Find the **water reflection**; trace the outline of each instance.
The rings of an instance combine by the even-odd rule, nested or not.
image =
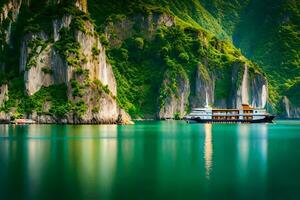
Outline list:
[[[267,154],[268,138],[268,125],[264,124],[255,125],[241,124],[238,128],[237,134],[238,138],[237,151],[238,154],[237,165],[238,180],[241,185],[244,185],[244,189],[246,188],[245,186],[249,183],[257,183],[249,186],[255,188],[259,186],[257,185],[262,185],[257,189],[257,194],[255,195],[260,195],[260,198],[264,198],[266,188],[261,186],[266,184],[267,164],[267,160],[268,152]],[[242,196],[245,196],[247,194],[241,193]]]
[[[261,139],[260,146],[261,152],[260,150],[261,164],[261,170],[264,177],[265,178],[267,171],[267,164],[268,148],[268,125],[264,124],[265,125],[262,125],[260,133],[261,133]]]
[[[9,136],[9,125],[5,124],[7,125],[1,125],[0,128],[0,139],[3,139]]]
[[[250,150],[249,143],[249,125],[241,124],[239,124],[238,127],[238,133],[237,131],[238,137],[238,149],[237,151],[239,160],[238,161],[238,172],[240,177],[246,177],[247,175],[247,171],[249,156],[249,148]]]
[[[267,168],[268,148],[268,125],[266,124],[262,124],[258,127],[259,126],[254,126],[252,132],[257,134],[253,143],[254,143],[256,148],[253,148],[253,154],[258,156],[257,159],[258,172],[262,179],[263,180],[265,181],[265,177],[267,172]]]
[[[210,175],[212,170],[212,160],[213,152],[212,135],[212,124],[206,124],[204,125],[205,131],[205,139],[204,154],[205,164],[206,178],[209,179],[210,179]]]
[[[25,155],[27,155],[27,171],[28,187],[28,191],[30,194],[30,196],[33,196],[38,190],[42,182],[42,176],[45,172],[44,170],[49,159],[50,155],[50,142],[48,141],[33,140],[29,140],[27,143],[27,148],[26,146],[27,151]]]
[[[107,139],[100,142],[100,146],[99,150],[100,150],[98,162],[98,166],[99,174],[97,178],[100,182],[98,183],[101,185],[101,189],[105,191],[107,191],[112,187],[113,181],[115,177],[116,172],[116,168],[118,152],[118,147],[117,140],[113,139]],[[115,126],[114,129],[114,135],[117,135],[117,130]]]
[[[225,196],[232,199],[265,199],[265,194],[272,195],[271,191],[275,180],[277,181],[276,189],[281,187],[287,191],[291,179],[296,182],[300,179],[299,164],[295,158],[299,158],[300,125],[285,125],[285,127],[272,125],[228,124],[186,124],[179,122],[142,122],[132,126],[5,126],[0,126],[0,189],[1,199],[55,199],[169,199],[221,199]],[[283,129],[288,131],[281,134]]]

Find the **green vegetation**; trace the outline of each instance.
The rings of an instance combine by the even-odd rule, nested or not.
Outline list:
[[[72,88],[72,93],[73,97],[83,97],[84,93],[83,89],[85,88],[74,78],[70,80],[70,81]]]
[[[219,23],[221,25],[222,29],[226,31],[227,35],[231,36],[234,34],[236,26],[240,21],[240,16],[243,10],[250,4],[251,0],[237,0],[233,1],[227,0],[228,1],[220,0],[199,0],[202,4],[212,15]]]
[[[45,74],[51,74],[49,75],[53,74],[53,70],[51,68],[47,67],[43,67],[42,70]]]
[[[300,92],[299,94],[300,88],[300,82],[298,79],[298,83],[297,81],[294,85],[290,86],[286,93],[287,96],[292,103],[297,106],[300,106]]]
[[[93,106],[92,113],[98,113],[100,111],[100,107],[98,106],[94,107]]]
[[[37,112],[39,114],[43,114],[41,113],[53,115],[59,117],[63,117],[69,112],[71,107],[70,103],[65,103],[68,102],[67,97],[67,87],[63,84],[61,85],[53,85],[48,87],[44,87],[37,92],[33,96],[29,97],[30,101],[33,103],[33,110]],[[49,110],[48,111],[43,110],[43,106],[44,106],[46,102],[49,102],[51,106]]]
[[[173,14],[177,17],[183,22],[188,25],[199,28],[204,28],[217,35],[224,39],[229,38],[225,32],[220,25],[216,19],[214,19],[210,13],[206,11],[198,0],[174,0],[170,1],[162,0],[122,0],[124,1],[112,0],[108,1],[102,0],[89,0],[90,5],[89,10],[93,19],[95,19],[97,25],[100,25],[99,29],[104,28],[103,25],[105,22],[118,19],[117,16],[133,16],[142,13],[148,15],[154,12],[158,13],[162,13]]]
[[[34,112],[38,114],[43,114],[52,115],[58,117],[64,117],[66,113],[67,113],[71,110],[72,106],[68,101],[67,96],[67,87],[64,85],[54,85],[47,87],[42,88],[36,93],[32,96],[28,96],[23,92],[25,91],[24,84],[24,80],[21,78],[16,78],[9,82],[9,93],[8,91],[9,100],[4,103],[0,110],[8,113],[12,109],[16,109],[16,114],[14,115],[18,118],[23,117],[24,114],[30,114]],[[44,108],[45,104],[49,102],[49,108]]]
[[[91,88],[97,92],[98,97],[91,97],[93,101],[100,98],[102,92],[112,96],[107,86],[89,79],[89,71],[81,67],[88,61],[81,53],[81,47],[74,37],[77,30],[87,34],[91,34],[87,26],[95,25],[101,44],[106,48],[107,60],[112,66],[117,82],[117,103],[134,117],[145,117],[155,115],[159,107],[163,106],[168,96],[177,94],[179,81],[190,81],[191,96],[195,95],[195,82],[196,74],[200,73],[202,79],[208,82],[212,81],[211,74],[215,83],[215,101],[227,102],[232,94],[241,84],[244,64],[249,67],[249,75],[252,79],[258,73],[266,75],[269,80],[269,86],[270,100],[273,105],[280,105],[280,101],[285,94],[296,105],[300,105],[298,99],[298,89],[300,73],[300,45],[299,3],[294,0],[288,0],[284,2],[279,0],[271,1],[238,0],[234,1],[208,0],[127,0],[121,1],[89,0],[88,13],[84,13],[74,6],[75,0],[65,0],[58,4],[54,1],[31,0],[29,4],[22,4],[17,23],[12,23],[11,29],[12,33],[11,38],[12,44],[6,44],[6,31],[12,20],[11,13],[7,19],[3,21],[0,27],[0,65],[5,62],[5,67],[0,73],[0,83],[9,83],[12,97],[1,109],[7,111],[13,107],[17,107],[17,115],[34,111],[41,112],[40,107],[36,108],[33,104],[40,105],[33,98],[23,94],[24,86],[21,79],[15,77],[22,77],[18,69],[21,40],[26,34],[41,33],[49,35],[48,42],[36,36],[29,43],[29,54],[26,67],[27,70],[36,65],[36,58],[51,42],[57,51],[67,63],[75,72],[71,80],[72,102],[64,98],[66,108],[55,108],[48,112],[54,115],[60,115],[78,109],[75,114],[81,117],[88,107],[82,99],[87,91]],[[65,15],[72,15],[71,28],[62,28],[60,32],[61,38],[57,41],[53,42],[53,20],[60,19]],[[52,101],[57,101],[48,97],[54,95],[51,87],[42,89],[37,94],[41,100],[43,95]],[[101,51],[95,43],[92,49],[92,54],[95,59]],[[265,73],[256,65],[246,59],[241,52],[245,54],[263,67]],[[47,66],[41,70],[47,74],[52,74],[51,66]],[[232,83],[232,73],[236,74],[236,82]],[[94,107],[92,113],[96,113],[100,108]],[[165,20],[169,26],[158,23]],[[232,40],[241,50],[233,47]],[[0,3],[1,8],[7,0]]]
[[[228,42],[224,42],[220,41],[205,31],[199,28],[194,28],[187,24],[179,24],[180,25],[169,27],[161,26],[157,31],[153,39],[149,40],[142,32],[137,32],[132,36],[124,40],[120,46],[113,46],[108,49],[109,60],[113,66],[118,85],[118,99],[121,106],[133,116],[145,116],[155,114],[157,107],[163,106],[166,98],[171,95],[177,93],[177,84],[179,80],[184,79],[194,80],[198,66],[203,62],[203,58],[207,58],[208,63],[205,67],[212,73],[217,74],[217,81],[218,89],[215,94],[219,98],[228,100],[231,89],[231,71],[234,64],[241,57],[241,53]],[[127,19],[123,17],[121,20]],[[251,63],[251,67],[255,67]],[[208,72],[204,75],[208,76]]]
[[[93,57],[95,57],[99,55],[100,51],[100,49],[97,49],[99,48],[95,45],[94,47],[93,45],[92,52]]]
[[[24,84],[24,80],[21,78],[16,78],[10,82],[9,87],[9,92],[8,94],[9,98],[0,109],[0,111],[3,111],[7,113],[12,109],[15,109],[16,111],[13,118],[17,118],[26,117],[23,115],[31,114],[35,112],[39,115],[43,114],[61,118],[61,117],[65,117],[68,113],[72,113],[79,117],[80,117],[87,111],[87,106],[83,100],[80,100],[76,102],[72,102],[68,100],[67,93],[67,86],[63,84],[59,85],[53,85],[46,87],[41,88],[38,92],[31,96],[27,96],[24,92],[25,91]]]
[[[54,45],[54,46],[63,57],[64,58],[66,59],[69,66],[73,66],[74,67],[80,65],[80,51],[79,53],[80,48],[80,44],[74,39],[73,32],[70,30],[66,28],[62,28],[60,31],[60,40],[57,41]]]
[[[18,78],[20,77],[12,79],[9,83],[9,89],[8,94],[9,100],[5,102],[3,106],[1,107],[1,111],[8,113],[11,108],[14,107],[15,107],[20,104],[21,101],[20,100],[24,98],[25,100],[25,96],[24,92],[25,88],[24,86],[24,82],[23,78]],[[16,110],[20,113],[23,113],[21,109],[22,108],[20,108]]]
[[[0,5],[0,11],[4,5],[10,1],[8,0],[1,0]]]
[[[31,96],[25,95],[25,89],[23,75],[18,72],[19,60],[18,56],[20,51],[21,41],[26,34],[31,34],[35,35],[46,34],[50,37],[48,41],[36,36],[28,42],[29,54],[27,60],[26,70],[28,70],[36,65],[36,59],[41,52],[47,47],[49,43],[53,43],[53,19],[59,19],[68,14],[73,16],[70,30],[64,27],[60,32],[62,38],[53,45],[61,55],[67,62],[69,66],[74,67],[76,75],[88,79],[88,71],[81,68],[81,64],[87,62],[86,58],[82,58],[79,52],[81,46],[74,40],[74,31],[79,30],[86,33],[85,24],[88,20],[92,22],[88,15],[75,8],[73,0],[66,0],[59,4],[51,1],[50,2],[34,0],[31,0],[30,3],[23,3],[20,10],[18,21],[12,24],[11,35],[13,43],[9,45],[5,42],[6,37],[5,30],[12,19],[9,17],[0,27],[0,65],[5,62],[5,69],[0,71],[0,83],[9,83],[9,100],[1,107],[1,111],[8,112],[15,109],[15,117],[23,117],[34,112],[38,114],[45,114],[57,117],[63,117],[68,113],[72,112],[78,116],[82,116],[87,108],[82,99],[75,102],[68,100],[67,95],[67,87],[64,85],[53,85],[49,87],[43,87],[38,92]],[[77,85],[73,80],[73,94],[79,96],[83,93],[82,88],[86,81]],[[46,74],[53,74],[51,66],[42,68],[42,71]],[[44,108],[43,105],[49,105],[49,108]]]
[[[270,99],[273,105],[277,105],[277,110],[281,104],[282,96],[287,95],[294,99],[298,96],[298,92],[292,89],[297,83],[300,76],[299,46],[300,42],[300,13],[300,5],[299,1],[291,0],[284,1],[278,0],[255,1],[251,0],[223,1],[219,0],[201,0],[205,8],[209,10],[213,15],[217,19],[221,22],[223,29],[232,37],[234,42],[242,51],[247,57],[258,63],[266,73],[270,84]],[[294,94],[289,94],[290,89],[294,91]]]
[[[74,30],[79,30],[84,33],[88,33],[86,28],[85,26],[87,22],[92,22],[92,21],[89,16],[82,12],[78,12],[74,15],[73,15],[74,17],[71,24],[71,29]]]
[[[32,67],[35,67],[36,65],[36,59],[40,54],[47,46],[47,42],[42,39],[38,37],[30,41],[29,40],[28,46],[30,50],[28,56],[26,66],[26,70],[28,70]]]
[[[73,108],[72,106],[73,114],[75,114],[75,116],[80,117],[82,117],[86,112],[88,108],[84,101],[82,100],[80,100],[75,103],[73,103]]]
[[[174,115],[174,119],[176,120],[180,120],[181,118],[180,117],[180,113],[178,112],[177,111]]]
[[[101,44],[105,46],[106,47],[108,47],[109,43],[109,42],[105,35],[104,34],[100,34],[100,40]]]

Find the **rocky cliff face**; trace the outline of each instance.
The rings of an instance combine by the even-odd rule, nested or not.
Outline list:
[[[14,1],[9,1],[3,5],[0,9],[0,52],[1,54],[4,50],[5,45],[11,46],[11,35],[12,23],[15,22],[18,16],[20,9],[22,1],[20,0],[12,0]],[[0,60],[0,72],[3,72],[5,68],[6,64]]]
[[[94,32],[94,28],[92,24],[86,21],[85,26],[85,33],[79,30],[75,30],[74,35],[75,41],[80,45],[79,54],[83,61],[81,60],[80,66],[73,66],[61,56],[52,44],[46,46],[42,52],[36,52],[39,54],[35,59],[37,60],[35,65],[25,72],[25,76],[26,88],[29,95],[32,95],[42,87],[46,87],[52,84],[66,83],[69,89],[68,94],[69,99],[75,103],[82,102],[86,105],[86,111],[80,116],[73,114],[68,114],[68,118],[60,120],[61,122],[74,123],[116,123],[120,117],[120,113],[125,113],[120,110],[114,97],[116,96],[116,81],[110,64],[106,60],[105,49]],[[70,29],[70,21],[72,21],[72,16],[65,16],[62,20],[53,22],[54,26],[54,30],[55,40],[58,41],[62,39],[59,33],[62,28]],[[71,83],[71,79],[78,82],[83,88],[81,97],[75,96],[72,93],[74,89]],[[39,117],[35,119],[41,122],[45,122],[43,118]],[[47,73],[46,67],[48,67],[51,73]],[[107,91],[103,91],[102,87],[107,87]],[[90,80],[92,83],[85,83]],[[98,84],[93,83],[98,80]],[[27,55],[20,57],[29,57]],[[20,69],[24,68],[22,65]]]
[[[29,4],[27,12],[35,8],[30,6],[31,1],[9,1],[13,3],[5,9],[6,14],[1,11],[1,20],[10,16],[9,11],[13,10],[13,25],[23,31],[19,41],[14,43],[19,47],[12,47],[20,52],[18,65],[20,80],[24,82],[24,94],[14,94],[17,98],[24,99],[24,104],[19,100],[3,104],[7,99],[2,98],[2,116],[25,117],[33,119],[41,123],[126,123],[130,122],[130,117],[120,106],[130,113],[137,116],[156,116],[161,119],[182,118],[191,108],[209,105],[222,108],[240,107],[242,103],[247,103],[255,107],[264,107],[268,99],[268,85],[267,81],[258,68],[244,58],[238,50],[231,45],[219,40],[199,27],[193,26],[168,11],[155,7],[133,6],[134,12],[126,13],[114,13],[105,20],[101,19],[102,24],[94,24],[89,13],[86,0],[76,0],[72,6],[66,3],[74,1],[51,0],[45,3],[45,12],[54,16],[48,17],[40,13],[41,19],[32,19],[30,15],[22,24],[18,24],[18,15],[21,3]],[[12,29],[8,26],[5,30],[8,36],[5,41],[8,45]],[[8,90],[17,93],[13,86],[17,85],[8,80]],[[62,9],[54,6],[58,4],[67,7],[53,14],[53,8]],[[65,95],[66,98],[56,99],[56,94]],[[98,13],[94,13],[95,21],[102,16]],[[54,93],[58,88],[52,86],[58,86],[63,89],[58,93]],[[143,108],[148,112],[141,112]]]
[[[194,86],[194,95],[191,96],[191,106],[192,108],[199,107],[203,107],[207,105],[213,105],[214,103],[214,97],[215,81],[213,75],[209,73],[206,66],[202,64],[200,64],[197,69],[196,74]]]
[[[284,110],[283,116],[282,117],[290,119],[297,119],[295,118],[299,119],[300,117],[300,108],[294,105],[293,104],[288,98],[289,97],[284,96],[282,101],[282,105]]]
[[[2,86],[1,84],[0,91],[0,105],[1,105],[6,101],[8,100],[8,86],[7,84],[3,84]]]
[[[50,72],[52,64],[52,58],[51,56],[53,49],[50,44],[47,44],[48,36],[42,32],[38,34],[30,34],[24,37],[21,45],[20,64],[20,71],[24,72],[24,78],[26,89],[27,95],[32,95],[38,91],[43,87],[47,87],[50,85],[54,84],[53,77]],[[49,73],[46,73],[46,70],[49,70]]]
[[[143,35],[146,40],[152,40],[155,34],[159,28],[163,26],[170,27],[174,25],[175,21],[174,17],[166,14],[158,13],[153,13],[147,16],[141,15],[137,15],[133,17],[124,17],[121,19],[116,20],[108,23],[105,29],[105,33],[107,36],[111,46],[113,47],[121,45],[123,41],[136,35]]]
[[[1,23],[9,17],[13,21],[15,21],[19,13],[20,8],[22,4],[22,0],[13,0],[9,1],[2,6],[2,8],[0,8],[0,21]],[[23,2],[26,3],[26,1]]]
[[[191,66],[189,52],[184,54],[184,41],[177,41],[172,37],[181,37],[180,33],[177,35],[166,36],[165,30],[172,30],[172,27],[177,27],[180,22],[176,20],[174,16],[154,11],[147,15],[135,15],[128,17],[119,15],[118,19],[109,21],[105,29],[105,32],[109,40],[109,46],[113,49],[123,49],[124,59],[130,59],[126,50],[133,43],[127,44],[131,39],[135,44],[136,38],[143,39],[143,46],[150,45],[157,40],[164,46],[155,53],[151,52],[146,53],[152,55],[159,54],[164,57],[164,61],[169,60],[175,63],[176,72],[174,72],[172,67],[164,72],[160,89],[159,102],[157,114],[159,119],[181,118],[187,113],[190,108],[199,107],[203,107],[207,105],[223,108],[233,108],[240,107],[242,103],[246,103],[256,107],[264,107],[268,97],[268,88],[266,78],[259,72],[255,72],[252,62],[249,67],[243,63],[244,58],[235,59],[228,64],[221,61],[215,63],[214,58],[210,58],[209,48],[213,48],[220,55],[226,53],[225,43],[216,41],[208,36],[205,32],[199,31],[195,33],[193,29],[186,30],[185,34],[192,32],[194,35],[189,39],[192,40],[196,35],[197,39],[193,45],[200,40],[201,50],[205,52],[201,55],[197,54],[197,65],[196,70],[192,73],[188,71]],[[226,85],[226,92],[222,91],[223,95],[218,94],[225,87],[222,85]],[[163,42],[164,37],[168,37],[171,41]],[[174,52],[170,53],[174,44]],[[229,65],[227,68],[219,65]],[[187,51],[192,51],[189,46]],[[120,66],[123,73],[124,67]],[[173,59],[174,54],[178,57]],[[138,48],[136,54],[139,55]],[[178,59],[180,53],[182,57]],[[217,68],[221,68],[218,72]],[[231,55],[236,57],[238,55]],[[171,75],[174,73],[178,75]]]
[[[24,74],[25,92],[29,97],[34,95],[43,89],[53,85],[65,84],[67,87],[67,94],[68,102],[65,103],[74,107],[63,116],[57,116],[49,113],[53,102],[46,101],[40,112],[33,111],[32,114],[27,114],[25,117],[35,120],[40,123],[130,123],[130,118],[118,105],[116,100],[117,90],[116,82],[112,67],[107,61],[105,48],[101,43],[92,23],[88,20],[82,20],[78,18],[84,14],[82,14],[78,17],[71,14],[66,14],[60,18],[56,18],[52,22],[53,27],[52,32],[48,30],[35,33],[29,33],[23,36],[20,47],[19,71]],[[7,85],[1,86],[0,106],[7,100],[5,95],[7,95]],[[75,5],[82,11],[87,12],[87,2],[84,0],[76,1]],[[15,0],[8,5],[10,9],[17,8],[18,10],[22,0],[15,4]],[[6,5],[5,12],[1,14],[1,20],[7,17]],[[9,112],[11,116],[15,115],[11,108]],[[2,116],[8,118],[2,112]],[[59,1],[50,3],[61,3]]]
[[[0,91],[0,106],[4,104],[8,99],[8,86],[7,84],[3,84],[2,86],[1,84]],[[5,122],[9,120],[10,118],[9,114],[8,113],[0,112],[0,122],[4,121]]]
[[[231,103],[231,107],[239,108],[243,104],[248,104],[252,106],[253,107],[265,108],[267,102],[268,96],[268,84],[266,78],[260,73],[253,71],[249,72],[249,68],[247,64],[243,64],[242,69],[243,67],[243,73],[240,85],[237,87],[237,91],[233,91],[234,95],[235,94],[232,98]],[[238,82],[237,77],[232,77],[233,82],[231,83],[233,84],[237,84],[234,82]],[[237,75],[234,72],[233,75]]]
[[[163,119],[168,118],[174,118],[174,116],[182,117],[187,114],[188,108],[203,107],[207,105],[220,108],[240,108],[244,104],[248,104],[255,107],[265,108],[268,98],[268,86],[266,78],[260,73],[253,70],[249,71],[247,64],[242,64],[239,62],[233,64],[231,75],[231,92],[226,95],[223,100],[221,99],[215,100],[216,82],[218,78],[218,74],[209,71],[205,65],[201,64],[198,66],[195,77],[194,82],[190,82],[188,79],[178,78],[176,80],[177,90],[166,97],[164,103],[159,112],[159,117]],[[165,78],[164,84],[172,85],[168,78]],[[194,89],[190,96],[190,88]],[[237,73],[242,70],[241,74]],[[225,81],[223,84],[227,84]]]
[[[82,52],[81,53],[84,58],[85,58],[85,62],[83,63],[82,68],[89,71],[89,76],[92,80],[96,79],[101,81],[103,85],[107,85],[113,96],[116,96],[116,82],[115,77],[112,70],[112,66],[108,63],[106,59],[106,55],[104,46],[100,42],[98,36],[95,36],[96,34],[91,24],[87,22],[86,26],[88,34],[78,30],[75,34],[76,41],[80,44]]]
[[[159,112],[159,118],[162,119],[167,119],[182,118],[186,113],[186,111],[189,105],[189,101],[188,100],[190,92],[190,84],[186,74],[182,71],[177,72],[171,71],[167,71],[165,75],[165,78],[162,84],[161,93],[160,105]]]

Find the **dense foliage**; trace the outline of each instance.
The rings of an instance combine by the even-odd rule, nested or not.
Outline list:
[[[53,115],[59,117],[64,117],[66,113],[72,110],[72,104],[68,101],[66,91],[67,93],[67,88],[64,84],[60,85],[54,85],[47,87],[43,88],[33,95],[29,96],[25,95],[24,90],[25,90],[24,85],[24,80],[21,78],[16,78],[9,82],[9,100],[5,102],[5,103],[0,109],[2,111],[8,112],[11,108],[15,107],[17,109],[15,113],[15,118],[23,117],[27,114],[32,114],[34,111],[38,114],[46,114]],[[48,108],[44,108],[46,104],[50,104]]]
[[[25,83],[23,79],[24,73],[19,71],[19,58],[21,42],[25,35],[43,32],[51,37],[46,41],[39,37],[34,38],[27,43],[30,50],[27,60],[25,71],[36,66],[36,58],[49,44],[53,43],[53,20],[61,18],[64,14],[69,14],[73,16],[72,24],[70,29],[62,29],[60,32],[61,36],[61,40],[57,41],[54,46],[58,52],[67,62],[69,66],[74,67],[77,74],[86,76],[86,71],[81,68],[81,63],[85,61],[79,52],[80,47],[74,38],[74,30],[83,30],[83,25],[86,20],[90,20],[88,15],[77,9],[74,5],[75,1],[71,0],[63,1],[59,4],[55,1],[45,1],[31,0],[29,4],[22,4],[18,19],[14,24],[10,13],[7,19],[0,25],[0,65],[4,64],[4,68],[0,70],[0,83],[8,83],[9,90],[8,95],[9,98],[0,109],[5,112],[15,111],[14,117],[22,117],[34,113],[51,115],[55,117],[65,117],[70,111],[79,116],[84,114],[88,107],[84,102],[79,100],[75,102],[69,101],[67,94],[67,87],[65,84],[49,86],[41,88],[38,92],[31,96],[27,95],[25,89]],[[11,43],[9,46],[6,42],[7,30],[10,23],[11,27]],[[52,69],[48,66],[41,69],[46,74],[53,74]],[[75,94],[77,88],[73,88]],[[49,104],[49,108],[44,106]]]
[[[206,67],[212,73],[216,74],[217,79],[216,88],[216,98],[228,100],[231,89],[231,74],[232,68],[236,62],[246,62],[245,59],[240,60],[242,57],[239,51],[232,46],[229,42],[224,42],[220,41],[215,37],[199,28],[195,28],[187,24],[177,23],[179,24],[171,27],[160,26],[154,36],[150,38],[141,31],[137,31],[121,43],[121,45],[113,46],[109,46],[108,54],[110,61],[114,68],[118,83],[118,97],[120,105],[124,107],[132,116],[145,116],[155,114],[158,108],[164,105],[164,98],[176,92],[177,88],[178,74],[187,79],[191,80],[193,88],[195,76],[199,65],[203,65],[206,60]],[[113,22],[118,24],[118,20],[132,20],[129,18],[121,18]],[[169,79],[168,85],[162,83],[162,79]],[[259,70],[253,65],[249,65],[256,70]],[[154,9],[152,15],[158,14]],[[209,76],[206,72],[205,76]]]
[[[61,56],[67,61],[68,66],[74,67],[76,75],[71,81],[73,99],[84,96],[84,89],[96,83],[88,83],[87,71],[81,68],[82,63],[86,62],[85,58],[80,53],[80,46],[74,38],[74,30],[80,30],[86,34],[85,23],[88,21],[95,26],[102,44],[106,47],[107,61],[112,64],[117,83],[117,99],[119,104],[134,117],[142,117],[153,116],[163,104],[166,96],[176,93],[178,77],[183,77],[191,81],[191,95],[195,95],[193,90],[196,71],[200,70],[203,78],[208,77],[210,73],[215,75],[215,100],[227,100],[232,87],[238,87],[242,78],[242,71],[238,70],[238,79],[235,86],[231,84],[231,74],[233,66],[247,63],[250,68],[250,74],[263,73],[260,68],[243,57],[242,52],[262,67],[269,80],[270,93],[272,105],[280,105],[280,101],[285,94],[296,105],[300,105],[298,99],[300,78],[300,28],[299,1],[295,0],[282,1],[278,0],[273,1],[241,0],[230,1],[214,0],[126,0],[95,0],[81,1],[83,6],[88,8],[87,14],[79,10],[74,6],[75,0],[63,0],[58,5],[56,0],[43,1],[37,0],[31,0],[29,4],[22,4],[17,22],[12,24],[12,12],[0,25],[0,67],[4,66],[0,71],[0,83],[9,83],[9,98],[2,110],[6,111],[15,106],[20,114],[24,113],[41,112],[41,104],[47,101],[52,101],[48,114],[62,116],[69,111],[78,109],[78,115],[82,115],[87,108],[84,102],[79,100],[75,102],[69,102],[63,85],[44,88],[31,97],[25,95],[24,88],[23,74],[19,70],[19,57],[21,40],[24,35],[43,31],[50,36],[48,42],[38,38],[31,41],[29,45],[32,50],[26,68],[27,70],[36,65],[37,47],[47,48],[48,43],[52,43]],[[53,20],[60,18],[66,14],[71,14],[73,18],[70,28],[64,28],[60,31],[61,39],[53,43]],[[171,16],[172,26],[158,25],[158,20],[161,15]],[[7,44],[7,26],[11,26],[12,35],[10,45]],[[100,50],[95,46],[92,50],[92,54],[96,57]],[[110,92],[107,88],[100,84],[95,84],[103,91]],[[43,72],[49,74],[53,73],[50,68],[44,67]],[[86,77],[84,81],[78,81],[75,77]],[[0,2],[0,8],[8,1]],[[234,47],[232,42],[238,46],[241,50]],[[168,78],[168,84],[162,83]],[[56,95],[60,95],[60,99],[56,99]],[[94,112],[99,109],[95,107]]]
[[[253,0],[239,0],[233,1],[211,0],[200,0],[207,9],[219,20],[226,31],[232,38],[234,42],[242,51],[247,57],[258,63],[264,70],[268,76],[271,87],[271,97],[274,103],[278,105],[283,95],[287,95],[294,100],[300,93],[293,89],[299,82],[300,72],[300,62],[299,58],[300,52],[300,1],[296,0],[265,0],[261,1]],[[299,102],[294,101],[298,107]],[[289,91],[294,90],[294,95]]]

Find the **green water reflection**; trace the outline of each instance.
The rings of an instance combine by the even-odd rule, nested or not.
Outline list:
[[[276,124],[261,124],[257,125],[241,124],[186,124],[182,122],[139,122],[133,126],[118,126],[112,125],[92,126],[84,126],[34,125],[22,126],[0,125],[0,199],[171,199],[296,199],[300,199],[300,121],[281,121]]]

